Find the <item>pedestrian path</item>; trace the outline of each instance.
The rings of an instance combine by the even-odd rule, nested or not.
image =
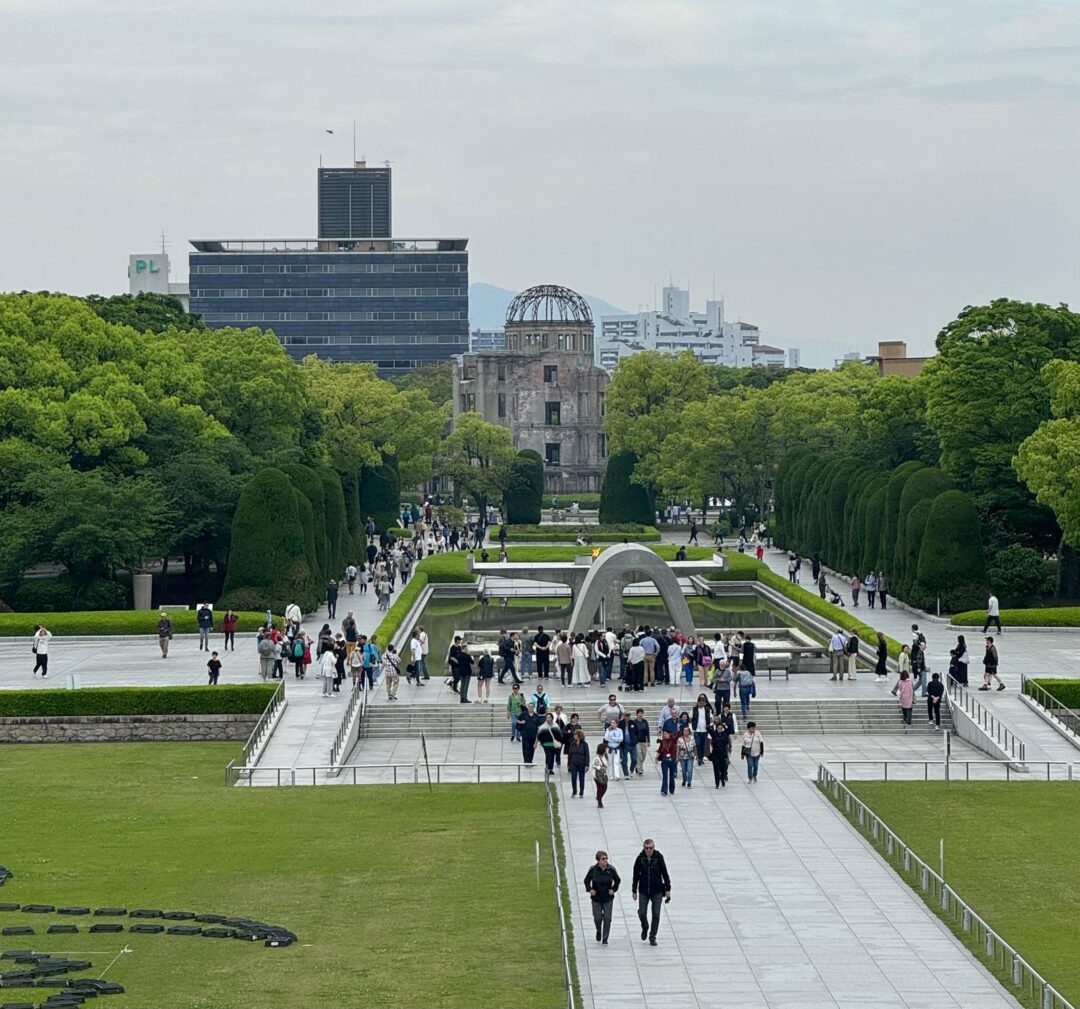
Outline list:
[[[323,697],[323,684],[317,673],[317,666],[313,663],[302,681],[287,672],[286,694],[288,703],[282,718],[258,761],[260,767],[276,767],[326,766],[329,762],[330,752],[350,697],[346,680],[341,693]],[[304,616],[303,628],[314,637],[325,622],[336,632],[351,610],[360,634],[371,634],[385,616],[378,608],[374,592],[349,596],[346,592],[339,597],[335,619],[330,619],[325,602],[316,612]]]
[[[703,1009],[962,1009],[1017,1009],[1018,1005],[913,892],[831,806],[806,777],[812,753],[787,737],[767,744],[759,783],[750,787],[738,766],[727,788],[715,791],[709,766],[690,790],[679,786],[673,799],[659,795],[655,766],[643,778],[611,785],[602,811],[591,798],[575,799],[559,776],[561,824],[567,848],[567,882],[571,888],[576,956],[584,1003],[597,1009],[668,1008]],[[652,837],[665,856],[672,879],[672,902],[664,907],[657,948],[642,942],[631,889],[632,864],[645,837]],[[598,849],[606,850],[623,880],[607,948],[595,942],[590,900],[581,883]],[[909,750],[931,751],[941,743],[925,738],[910,741]]]

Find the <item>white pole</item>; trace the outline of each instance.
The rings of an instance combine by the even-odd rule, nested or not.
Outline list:
[[[537,889],[540,890],[540,861],[541,857],[540,850],[540,843],[538,839],[535,844],[536,881]]]
[[[939,841],[939,869],[942,880],[944,880],[944,838],[942,837]]]

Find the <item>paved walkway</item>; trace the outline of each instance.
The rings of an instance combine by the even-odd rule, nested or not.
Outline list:
[[[693,789],[678,788],[674,799],[660,796],[654,767],[643,779],[611,784],[603,811],[590,799],[571,799],[565,779],[559,781],[578,966],[586,1004],[602,1009],[630,1009],[637,1006],[760,1009],[1004,1009],[1018,1005],[806,779],[807,769],[816,764],[822,740],[778,737],[768,742],[759,785],[748,786],[740,769],[725,790],[714,790],[709,767]],[[658,948],[642,942],[630,890],[633,861],[647,835],[665,855],[673,881],[673,902],[664,909]],[[616,903],[610,946],[595,943],[590,904],[581,882],[598,848],[606,849],[625,882]],[[940,758],[940,742],[925,737],[907,740],[907,750]],[[845,741],[865,755],[875,751],[877,740],[863,736]]]

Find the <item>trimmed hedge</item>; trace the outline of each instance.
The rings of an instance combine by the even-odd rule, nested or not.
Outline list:
[[[939,597],[944,610],[951,611],[968,609],[987,598],[988,584],[978,514],[972,499],[962,491],[949,489],[935,498],[927,519],[914,580],[906,601],[920,608],[931,609]]]
[[[66,716],[223,714],[262,714],[276,690],[276,684],[239,684],[213,687],[170,687],[92,688],[73,690],[0,690],[0,717],[43,717]]]
[[[584,492],[580,493],[565,493],[557,495],[543,494],[542,499],[542,508],[551,509],[553,498],[558,498],[561,507],[568,507],[570,503],[576,501],[582,510],[597,510],[600,505],[601,494],[596,492]]]
[[[1000,609],[1000,616],[1003,626],[1056,627],[1080,627],[1080,607],[1056,607],[1021,609]],[[985,609],[974,609],[954,614],[950,617],[950,624],[960,626],[983,626],[986,614]]]
[[[1033,682],[1050,694],[1057,700],[1066,707],[1073,710],[1080,710],[1080,680],[1046,679],[1034,679],[1027,682]]]
[[[638,460],[632,452],[625,451],[614,454],[609,458],[604,477],[599,508],[599,519],[602,524],[617,523],[639,523],[643,525],[651,525],[655,518],[652,502],[647,491],[643,486],[632,482],[632,472]]]
[[[359,493],[362,520],[365,524],[369,516],[374,519],[377,533],[399,528],[399,517],[401,513],[401,503],[400,480],[396,467],[388,461],[375,468],[365,467],[361,469]]]
[[[317,471],[312,467],[298,463],[290,463],[279,466],[281,470],[286,473],[295,488],[306,497],[311,506],[313,515],[312,532],[316,562],[315,579],[320,588],[327,579],[332,568],[326,498],[323,483]],[[307,534],[307,519],[306,510],[301,504],[301,516]]]
[[[575,557],[586,555],[590,548],[574,546],[517,546],[509,545],[507,549],[508,559],[513,562],[573,561]],[[687,559],[692,560],[707,560],[715,553],[711,547],[687,547]],[[648,546],[651,550],[664,560],[674,560],[678,546],[670,544]],[[607,549],[610,545],[601,545],[601,550]]]
[[[585,525],[579,526],[571,523],[566,527],[553,526],[521,525],[507,526],[507,542],[528,542],[575,543],[579,533],[583,533],[593,543],[620,543],[625,539],[631,542],[660,542],[662,533],[655,527],[630,523],[618,524]]]
[[[0,613],[0,637],[31,637],[37,624],[43,625],[56,636],[156,635],[156,626],[160,610],[127,611],[85,611],[30,613]],[[195,610],[167,610],[175,634],[197,633],[197,614]],[[265,623],[265,612],[238,611],[237,632],[254,632]],[[220,623],[226,608],[215,608],[215,631],[220,632]]]
[[[852,611],[841,608],[821,599],[819,595],[791,582],[751,556],[725,550],[724,555],[728,562],[728,568],[721,574],[707,576],[711,581],[758,581],[779,592],[807,610],[826,619],[835,626],[857,631],[861,642],[873,646],[876,641],[877,629],[853,618]],[[889,655],[895,659],[900,653],[901,643],[886,636]]]

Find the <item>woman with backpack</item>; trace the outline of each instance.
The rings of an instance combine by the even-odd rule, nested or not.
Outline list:
[[[736,677],[741,710],[744,719],[749,715],[750,704],[750,700],[755,691],[754,675],[747,669],[740,666],[737,670]]]
[[[294,678],[303,679],[305,672],[305,655],[309,654],[306,644],[306,638],[303,631],[299,631],[293,638],[290,644],[290,658],[294,665]]]
[[[712,650],[703,636],[698,642],[695,652],[695,662],[698,672],[698,685],[702,688],[707,688],[713,660]]]

